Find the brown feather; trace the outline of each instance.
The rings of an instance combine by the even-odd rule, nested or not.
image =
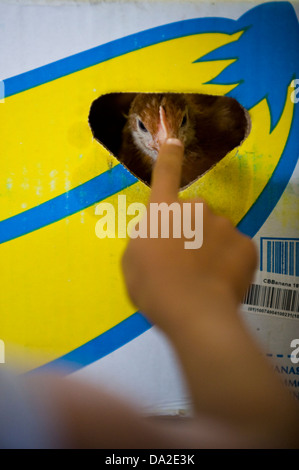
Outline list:
[[[244,139],[248,130],[248,114],[239,104],[236,100],[227,97],[198,94],[176,94],[172,93],[160,94],[148,94],[144,93],[136,95],[131,104],[127,120],[122,132],[122,143],[118,156],[119,160],[132,172],[147,184],[150,184],[152,170],[155,160],[150,156],[146,147],[138,146],[133,135],[139,132],[140,138],[152,136],[157,136],[159,129],[159,109],[162,105],[166,115],[168,136],[178,138],[184,143],[185,152],[182,170],[181,188],[189,184],[218,162],[231,150],[239,145]],[[140,119],[148,132],[143,132],[137,129],[138,125]],[[182,120],[187,112],[187,121],[184,126]]]

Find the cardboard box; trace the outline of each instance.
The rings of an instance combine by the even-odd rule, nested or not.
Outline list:
[[[118,195],[126,195],[127,203],[148,201],[149,188],[119,163],[115,155],[94,138],[89,119],[93,103],[102,96],[112,93],[167,92],[200,93],[231,96],[249,111],[252,127],[248,138],[210,170],[180,194],[184,198],[202,195],[216,211],[229,217],[239,229],[254,239],[260,250],[260,266],[241,313],[276,369],[297,397],[299,388],[296,344],[292,340],[299,338],[298,287],[298,123],[299,33],[296,3],[222,2],[212,4],[201,2],[32,2],[0,2],[0,16],[5,27],[0,29],[2,88],[0,107],[1,199],[1,258],[0,337],[5,347],[5,365],[12,366],[16,349],[24,358],[21,371],[64,369],[66,374],[123,391],[133,400],[152,412],[170,413],[189,410],[188,393],[173,351],[164,337],[127,299],[119,262],[127,241],[122,238],[99,239],[94,232],[98,217],[94,210],[98,202],[112,202],[118,216]]]

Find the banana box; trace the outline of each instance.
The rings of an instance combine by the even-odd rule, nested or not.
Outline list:
[[[128,237],[109,234],[99,239],[95,228],[100,218],[97,209],[99,203],[111,203],[119,223],[129,224],[125,208],[132,203],[146,203],[151,189],[117,159],[124,116],[135,93],[198,93],[233,97],[248,111],[251,123],[250,133],[244,141],[180,193],[181,198],[203,197],[215,211],[229,217],[240,230],[254,239],[259,250],[260,260],[255,279],[246,296],[240,313],[278,373],[298,398],[299,390],[299,297],[298,293],[299,259],[298,214],[299,47],[298,4],[286,2],[180,2],[100,2],[18,3],[0,2],[0,79],[0,126],[1,132],[0,213],[0,311],[1,367],[18,367],[21,373],[57,371],[63,374],[119,390],[149,410],[162,413],[187,412],[189,408],[188,391],[174,353],[166,339],[128,300],[120,264]],[[125,196],[126,205],[119,206],[119,196]],[[214,370],[215,384],[222,391]]]

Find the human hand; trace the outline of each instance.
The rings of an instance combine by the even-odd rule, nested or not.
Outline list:
[[[176,320],[175,311],[181,317],[193,298],[198,306],[207,306],[208,299],[214,303],[217,296],[221,306],[224,297],[238,305],[241,301],[251,281],[257,260],[256,251],[252,241],[247,237],[243,235],[225,218],[214,214],[209,208],[207,204],[200,200],[187,201],[191,204],[192,224],[193,228],[195,223],[195,204],[203,204],[203,243],[200,249],[189,249],[185,248],[186,237],[174,238],[171,231],[169,238],[150,238],[150,208],[152,204],[165,202],[170,205],[175,202],[182,206],[183,202],[178,200],[178,194],[183,156],[183,148],[180,142],[170,138],[162,147],[153,172],[152,191],[146,214],[140,224],[147,223],[148,238],[132,238],[129,242],[123,258],[123,270],[129,294],[135,305],[152,320],[164,329]]]
[[[253,242],[241,233],[226,219],[213,213],[203,202],[203,245],[197,249],[186,249],[184,235],[180,238],[138,238],[130,240],[123,258],[123,269],[129,294],[135,305],[166,333],[176,351],[188,383],[194,408],[197,413],[223,424],[236,436],[244,438],[247,444],[262,447],[289,446],[298,434],[298,408],[262,354],[242,319],[238,308],[251,281],[257,262],[257,254]],[[183,158],[183,147],[170,140],[162,146],[154,169],[151,195],[146,214],[140,223],[150,227],[150,204],[163,202],[184,204],[178,200],[181,167]],[[196,204],[203,201],[191,201],[194,222]]]

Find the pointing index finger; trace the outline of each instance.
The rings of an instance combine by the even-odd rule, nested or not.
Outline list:
[[[181,175],[184,150],[183,144],[177,139],[169,138],[161,147],[152,175],[152,181],[151,202],[163,202],[161,201],[172,202],[177,199],[178,193],[180,186]]]

